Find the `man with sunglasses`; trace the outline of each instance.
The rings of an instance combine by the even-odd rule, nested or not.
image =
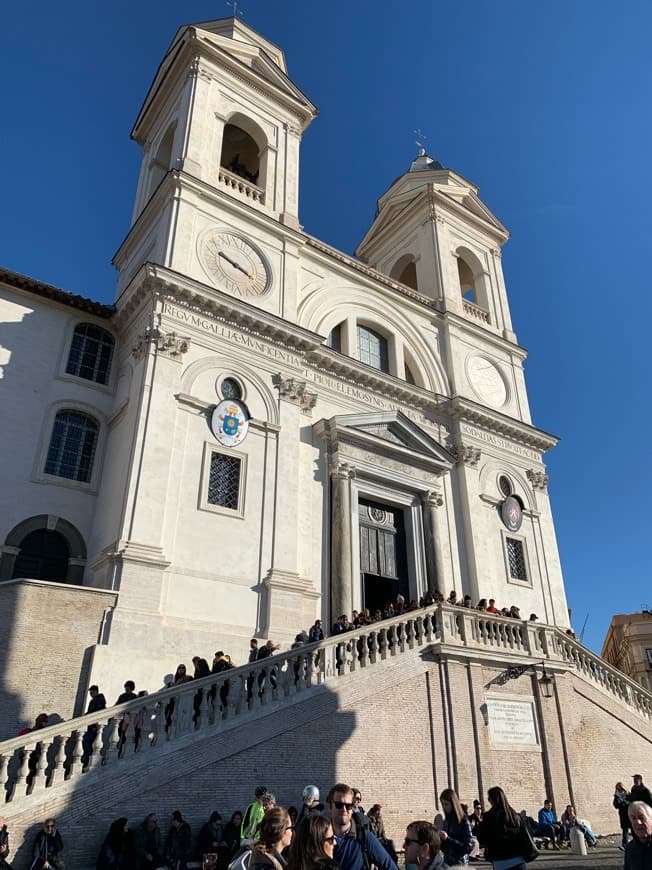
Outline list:
[[[418,868],[422,870],[434,870],[445,867],[444,857],[440,849],[440,840],[439,833],[433,825],[426,821],[413,821],[408,825],[404,842],[405,870],[414,870]]]
[[[334,860],[342,870],[371,870],[372,865],[381,870],[397,870],[396,865],[373,833],[356,824],[354,812],[353,788],[345,784],[339,782],[330,789],[327,799],[335,840]]]

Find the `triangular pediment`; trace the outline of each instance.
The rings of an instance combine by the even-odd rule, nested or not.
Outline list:
[[[373,452],[390,453],[408,464],[412,460],[420,459],[436,465],[440,471],[450,470],[456,460],[446,448],[408,417],[399,411],[346,415],[338,415],[327,421],[321,421],[318,427],[326,433],[333,446],[337,443],[353,442]]]

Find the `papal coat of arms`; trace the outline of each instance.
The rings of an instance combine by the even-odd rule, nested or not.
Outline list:
[[[214,409],[211,420],[211,428],[214,435],[221,445],[232,447],[240,444],[245,438],[248,432],[248,415],[246,409],[242,403],[233,399],[226,399],[219,403]]]
[[[509,495],[503,502],[500,509],[503,522],[508,529],[513,532],[518,531],[521,525],[523,516],[521,505],[517,499],[513,495]]]

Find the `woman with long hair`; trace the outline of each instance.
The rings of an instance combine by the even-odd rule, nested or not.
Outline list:
[[[248,870],[285,870],[287,865],[281,853],[292,841],[293,828],[287,811],[281,807],[274,807],[266,812],[260,825],[259,834],[259,839],[253,849]]]
[[[335,846],[335,838],[332,825],[329,819],[319,813],[312,813],[303,817],[296,828],[295,835],[289,850],[288,865],[288,870],[311,870],[317,862],[324,860],[332,860]]]
[[[473,849],[474,844],[470,821],[462,808],[458,795],[453,789],[446,788],[441,792],[440,799],[444,820],[443,826],[440,832],[441,847],[444,854],[446,864],[450,867],[469,864],[469,856]]]
[[[484,815],[476,830],[480,842],[486,849],[487,859],[492,862],[494,870],[526,870],[526,858],[532,857],[526,853],[536,850],[529,834],[516,811],[511,807],[502,788],[496,786],[489,789],[488,794],[490,808]]]
[[[122,870],[131,866],[133,859],[133,843],[127,817],[121,817],[112,823],[99,853],[96,863],[96,870]]]

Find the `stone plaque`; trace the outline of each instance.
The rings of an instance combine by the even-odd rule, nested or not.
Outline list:
[[[538,746],[537,733],[534,719],[532,703],[528,701],[515,701],[492,699],[487,699],[487,706],[489,729],[492,743],[504,745],[533,746]]]

